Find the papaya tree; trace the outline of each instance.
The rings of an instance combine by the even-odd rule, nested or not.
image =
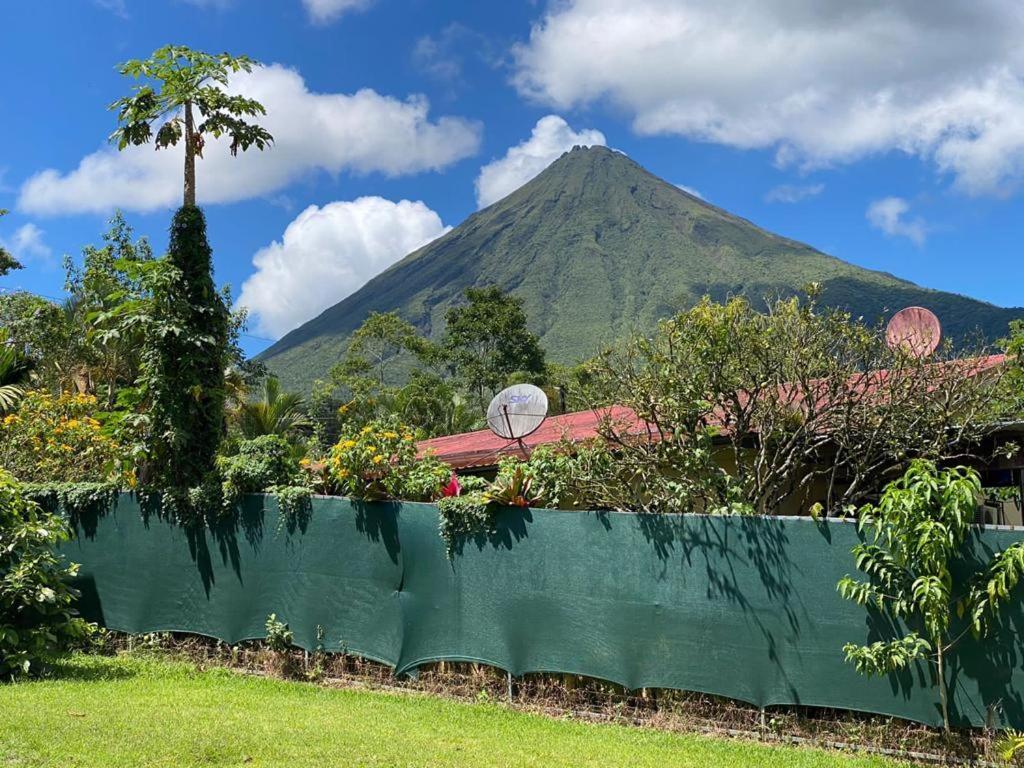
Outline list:
[[[139,387],[149,405],[149,470],[145,476],[165,487],[178,489],[196,486],[212,468],[223,428],[226,388],[224,371],[230,361],[231,321],[225,299],[216,289],[212,272],[212,250],[207,240],[205,216],[196,205],[196,157],[201,157],[206,136],[229,136],[232,156],[253,146],[263,151],[274,140],[269,131],[248,119],[267,113],[259,101],[226,91],[231,74],[250,72],[257,63],[246,56],[214,55],[171,44],[156,50],[149,59],[128,61],[120,66],[120,73],[142,81],[130,95],[114,102],[110,108],[117,111],[119,126],[111,136],[121,150],[154,141],[157,150],[185,143],[183,204],[172,221],[167,257],[139,272],[151,279],[149,295],[142,300],[127,302],[113,315],[146,330],[145,341],[140,347]]]
[[[117,111],[119,126],[110,138],[121,149],[146,144],[153,138],[157,151],[184,142],[184,206],[196,206],[196,157],[202,158],[205,136],[229,136],[232,156],[253,146],[262,151],[274,141],[268,130],[246,119],[267,114],[264,106],[256,100],[225,91],[231,74],[250,71],[258,63],[246,56],[234,56],[224,53],[213,55],[181,46],[169,45],[158,49],[147,59],[130,60],[119,66],[119,73],[144,82],[133,89],[133,93],[112,103],[109,108]]]

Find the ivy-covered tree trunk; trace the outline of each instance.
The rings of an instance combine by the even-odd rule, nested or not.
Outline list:
[[[159,321],[162,332],[147,340],[146,377],[151,406],[151,479],[164,487],[185,488],[197,486],[212,468],[222,432],[225,392],[224,369],[229,333],[228,311],[214,284],[212,273],[211,249],[207,241],[203,212],[195,206],[184,206],[176,212],[171,228],[168,259],[178,272],[177,278],[156,303],[157,311],[164,315]]]

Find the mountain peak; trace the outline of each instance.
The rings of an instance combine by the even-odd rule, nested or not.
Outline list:
[[[533,331],[539,334],[552,362],[572,363],[594,354],[601,344],[619,339],[634,330],[649,331],[658,320],[688,307],[705,295],[718,300],[741,294],[756,302],[767,296],[790,295],[812,281],[823,285],[822,301],[874,321],[908,305],[925,306],[938,314],[947,333],[957,338],[978,327],[990,340],[1005,335],[1009,319],[1024,316],[1024,310],[1008,310],[956,295],[925,289],[887,274],[863,269],[769,232],[708,203],[651,174],[621,152],[601,146],[573,147],[529,182],[378,275],[358,291],[278,341],[260,356],[288,388],[304,390],[342,357],[349,336],[372,311],[395,311],[430,335],[441,334],[447,309],[461,301],[465,287],[494,285],[521,297]]]
[[[590,164],[592,165],[604,161],[622,161],[642,171],[643,169],[621,152],[602,145],[576,145],[566,151],[548,166],[543,173],[551,172],[558,173],[564,172],[564,166],[580,163]]]

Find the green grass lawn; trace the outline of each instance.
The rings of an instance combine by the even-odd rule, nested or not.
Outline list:
[[[782,766],[789,768],[820,766],[895,766],[885,760],[608,725],[595,725],[516,712],[495,704],[467,704],[422,696],[343,690],[245,676],[226,670],[196,671],[190,664],[136,656],[114,658],[77,656],[61,666],[54,679],[0,686],[0,766],[292,766],[615,766]]]

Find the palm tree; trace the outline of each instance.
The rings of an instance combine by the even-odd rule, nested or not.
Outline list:
[[[240,404],[237,413],[239,427],[246,440],[265,435],[278,435],[282,437],[291,437],[311,423],[303,410],[304,402],[299,394],[282,392],[278,379],[274,376],[268,376],[264,383],[263,397],[261,401]]]
[[[33,362],[17,345],[10,342],[8,331],[0,328],[0,414],[6,413],[14,408],[24,393],[24,385],[28,384],[33,367]]]

